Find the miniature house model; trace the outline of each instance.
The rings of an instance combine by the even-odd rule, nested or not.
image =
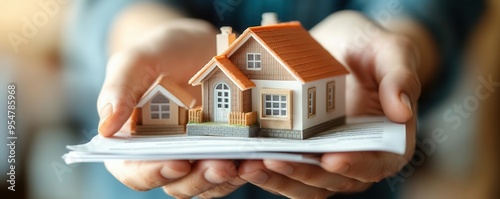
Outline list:
[[[251,137],[255,136],[288,138],[295,139],[305,139],[338,125],[345,123],[345,77],[349,72],[303,28],[299,22],[278,23],[274,13],[264,13],[263,26],[251,27],[246,30],[237,38],[230,27],[221,27],[221,34],[217,35],[217,56],[213,57],[201,70],[190,79],[189,83],[194,86],[201,85],[203,94],[202,107],[188,111],[190,123],[186,126],[188,135],[206,135]]]
[[[132,133],[141,135],[158,134],[178,134],[185,133],[185,126],[187,122],[187,113],[188,109],[193,107],[196,101],[195,98],[181,87],[169,80],[163,75],[161,75],[146,92],[136,106],[132,115]]]

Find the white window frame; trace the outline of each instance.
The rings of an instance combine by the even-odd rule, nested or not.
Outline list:
[[[247,53],[246,56],[247,70],[261,70],[262,68],[262,57],[261,53]],[[258,55],[259,59],[256,59]],[[250,57],[251,55],[252,59],[250,59]],[[253,65],[252,67],[249,65]],[[257,66],[258,64],[258,68]]]
[[[288,103],[288,97],[287,95],[275,94],[263,94],[263,116],[266,117],[287,117],[289,113],[288,109],[287,111]],[[268,114],[268,110],[269,112],[271,114]]]
[[[329,82],[327,82],[326,89],[326,102],[327,112],[330,112],[335,110],[335,82],[333,81]]]
[[[292,122],[293,114],[293,90],[284,89],[268,88],[260,88],[260,101],[259,107],[260,111],[259,115],[261,128],[282,129],[292,129],[293,125]],[[279,115],[271,113],[271,115],[266,115],[266,95],[275,95],[279,96],[279,100],[270,100],[271,103],[275,102],[279,104],[277,111],[279,111]],[[285,103],[286,109],[282,108],[281,103]],[[281,110],[286,110],[286,115],[282,114]],[[283,95],[286,98],[282,98]],[[275,110],[273,108],[271,111]]]
[[[291,90],[284,89],[262,88],[260,91],[260,120],[276,120],[291,121],[292,116],[293,112],[292,108],[293,106],[292,101],[293,103],[292,95],[293,91]],[[276,110],[279,111],[279,114],[274,114],[271,112],[271,115],[266,114],[266,102],[272,102],[279,103],[279,106],[270,109],[271,111]],[[279,100],[273,100],[272,95],[279,96]],[[271,97],[271,101],[265,99],[269,94]],[[285,115],[282,114],[282,110],[286,111]],[[284,107],[281,106],[283,102]],[[286,98],[282,98],[283,95]]]
[[[170,103],[171,101],[165,96],[160,93],[158,93],[152,98],[150,106],[150,118],[154,120],[161,120],[170,119],[171,117],[171,108]],[[158,96],[162,96],[168,101],[162,103],[154,102],[155,98],[160,97]],[[153,107],[157,107],[157,111],[153,111]],[[153,117],[153,114],[157,114],[158,116],[157,118]],[[163,114],[166,114],[166,117],[163,116]]]
[[[312,87],[308,89],[307,96],[307,108],[308,118],[314,117],[316,114],[316,87]]]

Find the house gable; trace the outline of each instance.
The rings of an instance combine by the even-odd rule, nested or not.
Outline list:
[[[151,105],[153,105],[152,100],[155,98],[153,97],[149,99],[151,100],[147,100],[141,109],[142,111],[142,124],[145,125],[178,125],[180,124],[179,119],[179,107],[181,107],[174,100],[167,97],[170,103],[168,103],[168,111],[169,113],[167,118],[163,118],[159,119],[159,118],[154,119],[152,118],[152,114]],[[159,92],[150,92],[155,94],[152,96],[163,95],[163,93],[158,91]]]
[[[242,95],[245,93],[250,93],[250,90],[242,91],[219,67],[215,67],[204,79],[203,85],[203,116],[205,121],[213,121],[214,115],[214,108],[215,86],[220,83],[223,83],[229,86],[230,92],[230,111],[241,112],[249,108],[245,107],[244,100],[245,96]],[[247,98],[250,96],[246,96]],[[251,103],[250,108],[251,110]]]
[[[217,69],[221,70],[226,76],[228,78],[237,85],[239,89],[243,90],[247,90],[255,87],[255,84],[244,74],[228,59],[224,56],[216,56],[196,74],[188,82],[193,85],[198,85],[205,81],[214,70]]]
[[[186,104],[184,103],[169,91],[160,85],[156,85],[153,89],[148,92],[145,96],[144,95],[136,106],[137,107],[142,107],[147,104],[146,103],[150,102],[153,97],[156,96],[157,93],[160,93],[173,102],[178,105],[187,109],[188,109],[194,105],[195,101],[196,100],[191,101],[191,104]]]
[[[242,45],[228,58],[236,67],[250,79],[257,80],[288,80],[292,81],[296,79],[277,61],[275,57],[268,52],[264,47],[251,36],[245,41],[243,41]],[[257,53],[261,56],[260,66],[261,66],[260,70],[252,69],[248,69],[247,64],[247,57],[248,53]]]
[[[178,85],[174,82],[168,79],[169,78],[162,73],[148,89],[141,98],[135,107],[139,108],[144,106],[148,102],[159,92],[172,101],[181,107],[188,109],[194,107],[196,100],[190,93]]]

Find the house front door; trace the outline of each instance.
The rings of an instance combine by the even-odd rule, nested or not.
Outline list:
[[[230,110],[230,91],[228,85],[224,83],[220,83],[216,85],[214,95],[214,108],[215,112],[214,113],[216,122],[226,122],[228,121],[228,117]]]

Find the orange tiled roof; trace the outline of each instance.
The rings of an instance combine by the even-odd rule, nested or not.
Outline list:
[[[161,85],[162,87],[168,91],[178,99],[183,104],[179,104],[179,105],[189,107],[187,108],[192,108],[192,107],[196,101],[196,100],[191,94],[176,83],[171,80],[166,76],[162,73],[148,89],[144,94],[139,101],[142,101],[150,92],[154,90],[154,89],[157,85]]]
[[[214,62],[217,62],[216,67],[217,65],[220,69],[222,71],[242,90],[246,90],[255,87],[256,85],[233,64],[226,56],[215,56],[210,62],[201,69],[198,73],[193,76],[189,82],[191,84],[195,84],[195,82],[200,78],[204,78],[201,76],[212,71],[215,67],[213,67]]]
[[[209,61],[198,73],[190,79],[189,84],[196,85],[201,81],[201,78],[213,69],[213,65],[215,61],[219,62],[218,66],[243,90],[255,87],[255,84],[244,75],[227,57],[237,50],[236,48],[240,47],[242,42],[245,42],[249,35],[253,35],[255,39],[264,45],[271,53],[275,57],[284,64],[287,70],[302,83],[313,81],[334,76],[347,74],[350,72],[341,64],[309,34],[307,30],[303,28],[300,22],[289,22],[272,25],[251,27],[244,31],[229,47],[225,52]]]
[[[252,34],[265,45],[266,45],[274,56],[282,60],[289,72],[303,83],[320,79],[333,76],[347,74],[350,72],[343,66],[325,49],[319,44],[299,22],[290,22],[273,25],[250,27],[229,47],[233,48],[248,34]],[[227,53],[231,52],[230,48],[222,54],[227,56]]]
[[[225,74],[229,76],[230,79],[242,90],[246,90],[252,88],[256,86],[254,82],[253,82],[245,75],[225,56],[217,56],[213,58],[219,63],[219,67]]]

